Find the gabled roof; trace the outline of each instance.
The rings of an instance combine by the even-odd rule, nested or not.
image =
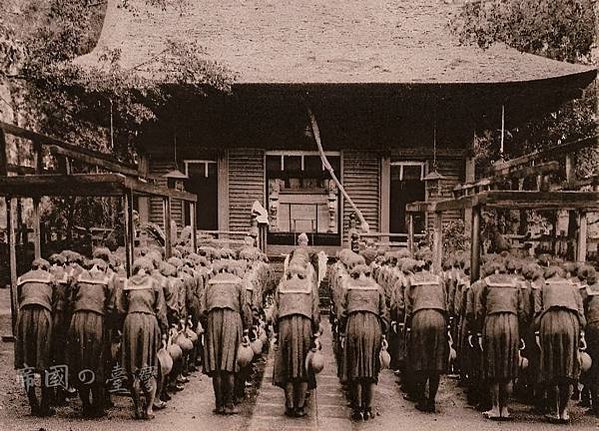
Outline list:
[[[460,6],[448,0],[191,0],[181,12],[173,9],[161,10],[153,8],[150,15],[145,0],[128,0],[138,13],[117,7],[121,0],[110,0],[105,21],[97,47],[89,54],[75,60],[80,64],[95,65],[105,48],[122,50],[121,65],[128,69],[145,63],[164,48],[168,39],[196,42],[206,48],[208,57],[226,66],[237,74],[237,84],[336,84],[501,83],[540,80],[595,72],[587,66],[570,64],[519,52],[502,44],[485,50],[472,46],[460,46],[455,37],[450,34],[449,22]]]

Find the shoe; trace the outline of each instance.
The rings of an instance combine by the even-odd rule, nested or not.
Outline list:
[[[156,400],[154,403],[153,408],[157,410],[160,410],[166,408],[167,404],[167,403],[161,400]]]
[[[301,418],[306,416],[307,414],[304,408],[303,407],[295,409],[294,416],[298,418]]]
[[[374,415],[370,407],[363,410],[363,419],[366,421],[370,419],[374,419]]]
[[[239,413],[239,409],[233,405],[229,405],[224,408],[224,414],[227,415],[234,415]]]
[[[361,421],[364,419],[362,411],[358,409],[354,409],[352,413],[352,420],[357,421]]]
[[[285,416],[290,417],[294,417],[294,409],[290,407],[286,407],[285,410]]]

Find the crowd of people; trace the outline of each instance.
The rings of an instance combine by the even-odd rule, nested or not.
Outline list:
[[[33,262],[32,269],[18,279],[19,312],[16,333],[15,357],[17,370],[43,375],[39,400],[32,379],[23,379],[33,415],[52,415],[52,407],[78,392],[84,416],[102,416],[112,394],[124,391],[132,396],[135,418],[152,418],[188,380],[188,376],[200,367],[213,381],[216,414],[235,414],[251,375],[252,364],[273,345],[274,367],[273,383],[284,390],[286,416],[306,416],[306,400],[316,385],[316,375],[322,368],[319,291],[325,262],[314,258],[304,235],[286,260],[282,275],[277,280],[266,256],[249,240],[240,251],[223,248],[177,246],[169,259],[158,245],[137,249],[131,276],[126,276],[121,253],[98,247],[89,259],[69,250]],[[451,373],[465,389],[469,402],[491,419],[508,420],[510,400],[515,396],[532,404],[553,422],[569,422],[568,408],[573,398],[599,416],[599,284],[595,269],[588,264],[562,261],[545,254],[534,258],[506,253],[483,256],[480,278],[471,284],[469,257],[459,252],[445,260],[441,273],[433,273],[430,249],[422,248],[415,252],[340,251],[335,262],[328,267],[331,307],[329,315],[339,379],[348,392],[354,420],[374,419],[373,406],[375,388],[381,368],[394,369],[406,399],[414,401],[417,410],[434,413],[441,375]],[[68,378],[57,385],[56,370],[68,365]]]
[[[391,367],[399,377],[404,397],[415,402],[418,410],[433,413],[441,375],[450,372],[466,390],[469,402],[481,410],[488,419],[504,420],[510,418],[509,403],[514,393],[525,401],[530,402],[552,422],[569,422],[568,406],[573,398],[599,416],[599,286],[595,269],[586,263],[566,262],[548,255],[522,258],[508,253],[484,256],[480,279],[470,284],[469,256],[459,253],[447,259],[440,274],[431,272],[432,256],[429,249],[423,248],[413,254],[406,250],[376,253],[371,250],[360,254],[345,250],[338,254],[338,262],[331,266],[330,277],[332,306],[330,315],[340,378],[347,385],[355,419],[370,419],[373,388],[387,353]]]
[[[124,393],[132,397],[135,419],[152,419],[155,410],[164,408],[174,393],[183,390],[190,374],[202,367],[203,372],[213,379],[217,414],[233,414],[237,412],[235,405],[243,398],[253,364],[267,345],[264,298],[274,286],[267,257],[247,238],[245,247],[238,252],[227,248],[200,247],[196,252],[184,245],[177,246],[169,259],[164,256],[164,248],[156,245],[136,249],[131,277],[126,276],[123,250],[112,252],[106,248],[97,248],[89,258],[68,249],[47,259],[34,259],[30,270],[18,278],[17,286],[19,308],[16,328],[15,365],[23,381],[33,416],[47,416],[54,413],[54,406],[64,404],[65,398],[80,395],[83,416],[103,416],[112,396]],[[41,377],[41,391],[36,391],[36,374]]]

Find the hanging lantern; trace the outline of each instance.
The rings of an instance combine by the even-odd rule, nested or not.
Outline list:
[[[188,176],[186,175],[178,169],[175,169],[162,176],[167,179],[167,183],[169,188],[175,189],[180,191],[184,191],[184,180],[188,179]]]
[[[441,196],[442,192],[442,182],[447,178],[440,174],[434,165],[432,172],[431,170],[423,179],[432,197],[433,196]]]

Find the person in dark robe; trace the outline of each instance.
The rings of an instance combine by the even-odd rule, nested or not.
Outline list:
[[[47,384],[45,377],[48,370],[52,363],[51,353],[53,320],[52,312],[56,299],[56,284],[53,276],[48,270],[50,265],[45,259],[35,259],[30,270],[17,279],[17,296],[19,307],[16,329],[15,346],[15,368],[22,373],[23,381],[30,405],[32,416],[50,416],[55,412],[51,407],[51,391]],[[41,400],[36,396],[33,372],[41,375]]]
[[[564,423],[568,423],[570,418],[568,408],[574,385],[580,377],[580,364],[578,358],[581,333],[586,323],[583,306],[582,298],[576,285],[567,279],[565,271],[557,266],[550,266],[545,271],[545,282],[541,289],[535,291],[535,311],[538,328],[541,351],[539,373],[541,382],[548,388],[550,407],[550,412],[546,415],[549,420]]]
[[[276,290],[273,314],[274,330],[277,335],[277,348],[274,367],[273,384],[284,389],[285,393],[285,415],[293,417],[302,417],[306,415],[305,406],[307,390],[310,378],[309,371],[306,366],[306,358],[312,346],[314,336],[319,330],[320,319],[318,291],[314,279],[314,271],[309,262],[297,249],[289,263],[286,274]]]
[[[414,379],[414,388],[417,402],[416,409],[425,412],[435,412],[435,400],[439,385],[441,375],[446,372],[448,359],[447,316],[447,294],[445,286],[441,278],[429,271],[430,261],[426,260],[416,264],[422,269],[409,276],[405,292],[405,317],[406,325],[410,333],[408,344],[407,371]],[[428,382],[428,396],[425,396],[425,389]]]
[[[134,415],[136,419],[150,419],[154,417],[153,410],[157,386],[158,369],[159,365],[157,355],[161,342],[161,334],[166,334],[168,327],[165,311],[164,298],[163,292],[157,281],[150,274],[154,267],[149,259],[141,258],[136,261],[133,268],[133,276],[125,281],[123,288],[117,300],[117,308],[120,314],[126,315],[123,326],[121,363],[127,373],[134,404]],[[145,396],[145,405],[142,409],[140,397],[142,391]]]
[[[492,404],[492,408],[484,413],[485,417],[492,419],[508,419],[510,415],[508,407],[508,402],[513,390],[513,384],[518,375],[519,368],[520,322],[525,320],[524,302],[522,297],[524,289],[521,283],[512,274],[508,274],[505,263],[497,260],[491,268],[493,273],[484,278],[481,292],[476,303],[476,317],[482,324],[483,362],[483,371],[485,380],[489,383]]]
[[[52,332],[52,363],[55,367],[67,364],[67,357],[65,347],[67,343],[67,335],[71,316],[69,300],[72,279],[66,267],[66,260],[61,254],[53,254],[48,259],[51,265],[49,271],[53,275],[56,289],[56,298],[53,309],[52,316],[53,325]],[[54,391],[54,402],[59,405],[64,404],[69,393],[68,389],[62,386],[58,386]]]
[[[205,329],[204,363],[203,372],[212,378],[215,397],[215,413],[230,415],[239,413],[234,403],[235,393],[235,373],[239,372],[239,365],[237,359],[237,353],[243,337],[247,335],[252,322],[252,318],[249,303],[245,298],[246,292],[243,286],[241,278],[233,274],[234,269],[226,262],[217,262],[213,263],[215,273],[206,286],[202,300],[202,323]]]
[[[592,360],[592,365],[587,377],[591,396],[591,404],[590,402],[591,412],[597,417],[599,417],[599,281],[596,272],[592,272],[587,277],[587,291],[585,297],[585,314],[587,322],[585,333],[585,337],[587,344],[587,352],[590,356]]]
[[[92,259],[87,264],[87,269],[81,272],[73,284],[71,294],[72,316],[68,334],[69,364],[69,374],[74,380],[74,385],[77,389],[82,402],[83,416],[104,416],[105,387],[105,359],[107,338],[106,333],[105,316],[111,314],[114,303],[112,279],[107,275],[108,265],[101,259]]]
[[[353,410],[352,417],[356,420],[366,420],[374,418],[372,407],[375,386],[378,382],[378,376],[380,369],[379,356],[383,338],[389,324],[389,316],[383,290],[370,276],[370,268],[365,265],[359,265],[353,269],[342,300],[341,330],[345,336],[345,347],[343,353],[343,374],[341,380],[349,383]]]

